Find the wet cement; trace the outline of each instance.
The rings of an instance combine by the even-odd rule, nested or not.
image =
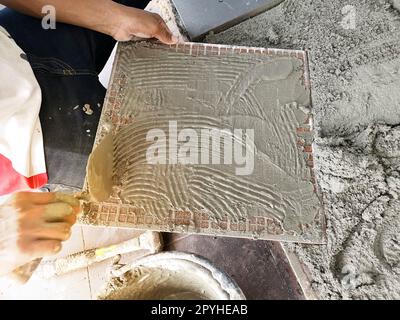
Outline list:
[[[311,173],[302,149],[298,144],[297,128],[303,127],[309,117],[309,91],[303,82],[303,60],[293,57],[246,54],[233,54],[217,56],[194,56],[142,42],[122,45],[118,65],[121,72],[129,77],[118,113],[120,117],[133,119],[131,124],[120,127],[114,137],[114,158],[113,187],[121,202],[141,210],[146,215],[154,216],[160,220],[168,218],[171,211],[199,212],[205,214],[212,220],[222,220],[227,217],[236,222],[246,221],[252,217],[265,217],[274,221],[280,226],[278,236],[283,240],[313,241],[322,242],[320,225],[313,225],[321,211],[321,205],[311,181]],[[238,148],[242,154],[246,154],[245,161],[239,164],[231,153],[235,150],[224,149],[229,145]],[[208,130],[229,133],[226,140],[214,144],[215,132],[204,135]],[[261,234],[253,233],[254,237],[267,238],[278,235],[265,229]],[[89,189],[95,190],[100,185],[92,182],[89,165]],[[158,137],[149,139],[149,133],[154,130],[163,134]],[[196,139],[187,139],[187,130],[195,134]],[[154,162],[149,161],[149,150],[152,150]],[[250,140],[250,133],[242,134],[249,129],[253,130],[253,136]],[[312,139],[312,135],[304,134],[303,139]],[[157,162],[165,155],[168,162]],[[171,123],[177,125],[176,132],[171,127]],[[175,148],[179,155],[170,153]],[[244,129],[240,134],[234,129]]]
[[[194,255],[180,252],[165,252],[146,257],[138,260],[129,265],[119,265],[118,261],[114,264],[110,275],[111,277],[107,283],[103,292],[99,294],[100,299],[104,299],[165,300],[243,300],[244,296],[240,288],[223,272],[204,259]]]
[[[217,43],[309,50],[312,86],[312,97],[318,136],[314,152],[317,178],[321,186],[327,218],[327,246],[287,245],[310,270],[311,284],[321,299],[400,299],[400,223],[400,200],[400,92],[400,17],[398,0],[359,0],[355,1],[287,0],[282,4],[268,12],[217,35],[208,38],[208,42]],[[351,28],[351,15],[355,16],[355,26]]]
[[[203,274],[193,268],[185,272],[179,271],[161,269],[161,268],[138,267],[121,277],[112,280],[106,289],[106,293],[102,294],[100,299],[107,300],[200,300],[227,299],[228,295],[221,296],[221,289],[212,285],[214,281],[211,274]]]

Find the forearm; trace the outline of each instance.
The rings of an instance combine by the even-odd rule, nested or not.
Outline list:
[[[75,25],[111,35],[118,29],[118,22],[113,17],[122,6],[110,0],[0,0],[0,4],[1,4],[25,14],[41,18],[46,14],[42,12],[42,8],[47,5],[50,5],[54,7],[56,11],[56,21]]]

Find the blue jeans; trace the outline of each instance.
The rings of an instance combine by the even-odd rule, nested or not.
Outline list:
[[[55,30],[46,30],[42,28],[40,19],[30,17],[9,9],[0,10],[0,25],[4,27],[26,54],[42,91],[42,102],[40,116],[43,133],[46,162],[49,179],[49,184],[81,188],[83,184],[86,168],[87,159],[92,149],[106,91],[99,81],[98,76],[108,59],[116,41],[111,37],[86,29],[61,23],[57,23]],[[142,9],[146,7],[150,0],[123,0],[115,2]],[[90,115],[82,110],[84,104],[89,104],[94,113]]]

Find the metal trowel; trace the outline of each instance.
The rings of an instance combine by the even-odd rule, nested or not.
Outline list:
[[[94,149],[89,157],[86,171],[87,181],[87,188],[90,194],[86,195],[91,201],[101,202],[109,198],[112,190],[113,164],[113,133],[108,133]]]

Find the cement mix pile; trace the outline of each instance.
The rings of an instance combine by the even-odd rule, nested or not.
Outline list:
[[[204,282],[211,279],[200,279],[204,281],[194,281],[193,274],[188,272],[184,273],[175,271],[164,270],[160,268],[150,268],[138,267],[120,277],[115,278],[111,280],[106,289],[104,294],[100,295],[99,299],[106,300],[195,300],[207,300],[209,296],[213,299],[218,299],[218,296],[214,295],[212,290],[205,290]]]
[[[321,187],[327,220],[327,245],[285,245],[297,254],[310,271],[313,287],[321,299],[400,299],[400,71],[400,6],[398,0],[361,0],[353,1],[331,0],[286,0],[282,5],[219,34],[209,36],[207,41],[214,43],[309,50],[312,87],[312,98],[317,130],[315,145],[315,166],[317,179]]]

